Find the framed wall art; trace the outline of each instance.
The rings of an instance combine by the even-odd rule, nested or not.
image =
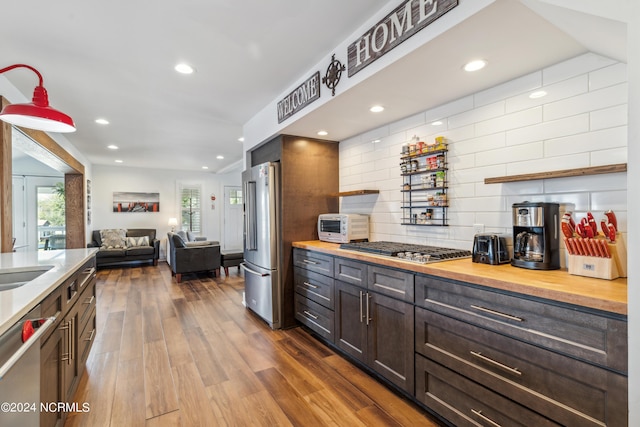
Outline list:
[[[148,212],[160,212],[159,193],[129,192],[113,192],[113,212],[117,213]]]

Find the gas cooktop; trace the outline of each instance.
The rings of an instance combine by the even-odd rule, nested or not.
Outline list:
[[[441,247],[422,245],[418,245],[394,242],[380,241],[378,242],[364,242],[344,243],[339,246],[342,249],[352,250],[386,256],[395,257],[415,262],[423,263],[443,261],[471,257],[471,251]]]

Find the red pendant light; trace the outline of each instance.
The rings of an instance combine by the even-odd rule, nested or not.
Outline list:
[[[33,98],[31,103],[17,104],[11,104],[6,106],[0,113],[0,120],[18,126],[49,132],[69,133],[76,130],[73,120],[67,115],[49,106],[47,91],[43,86],[43,79],[40,73],[34,68],[28,65],[22,64],[17,64],[0,69],[0,74],[16,68],[27,68],[36,73],[39,79],[39,84],[34,90]]]

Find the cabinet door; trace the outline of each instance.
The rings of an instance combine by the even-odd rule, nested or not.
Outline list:
[[[63,343],[63,335],[67,332],[58,328],[49,337],[45,343],[41,346],[40,397],[40,401],[46,404],[60,402],[64,402],[62,379],[62,371],[60,361],[64,352]],[[40,411],[40,427],[49,427],[62,426],[64,413],[60,411]]]
[[[63,320],[60,327],[63,335],[63,354],[61,359],[63,382],[63,401],[71,401],[77,384],[79,369],[79,358],[77,357],[78,339],[79,312],[78,308],[74,306]]]
[[[335,343],[342,351],[363,362],[367,362],[365,356],[367,337],[367,326],[364,320],[364,307],[366,291],[361,288],[339,281],[335,281]]]
[[[379,374],[403,389],[413,394],[414,390],[414,309],[413,305],[375,293],[368,293],[365,305],[365,323],[368,323],[367,356],[367,364]]]

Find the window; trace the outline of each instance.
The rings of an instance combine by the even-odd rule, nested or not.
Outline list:
[[[180,219],[181,229],[191,231],[195,233],[202,233],[202,195],[201,185],[197,184],[179,184],[180,204]]]
[[[231,189],[229,193],[229,201],[230,205],[240,205],[243,203],[242,196],[242,190],[236,189]]]

